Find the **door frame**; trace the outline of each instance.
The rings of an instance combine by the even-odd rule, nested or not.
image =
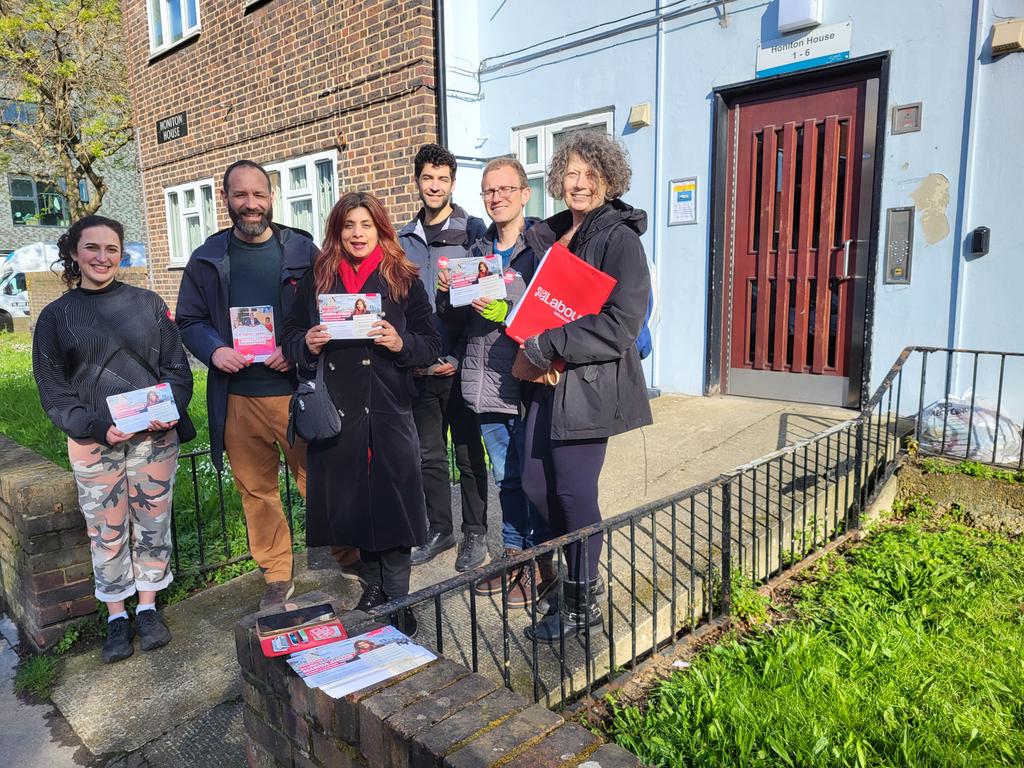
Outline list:
[[[860,76],[878,79],[877,111],[875,125],[864,124],[865,137],[874,133],[874,149],[869,231],[870,235],[865,267],[865,286],[862,311],[855,307],[853,328],[862,327],[852,338],[852,344],[862,348],[859,370],[851,369],[851,380],[859,376],[859,407],[863,407],[869,398],[876,268],[881,244],[878,236],[881,214],[881,190],[887,119],[890,52],[884,52],[858,58],[812,70],[746,81],[712,89],[711,205],[708,271],[708,301],[705,373],[705,395],[715,395],[723,392],[723,355],[726,348],[723,325],[726,297],[725,272],[729,224],[727,207],[729,199],[728,158],[729,111],[738,100],[753,96],[760,98],[780,97],[802,88],[827,86],[830,82]]]

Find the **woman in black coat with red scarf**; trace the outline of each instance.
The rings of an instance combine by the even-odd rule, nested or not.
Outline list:
[[[329,214],[322,252],[301,282],[293,309],[286,320],[284,350],[304,377],[312,378],[318,365],[325,365],[324,383],[341,417],[341,433],[335,438],[311,443],[308,448],[306,537],[308,546],[358,546],[361,551],[361,575],[366,585],[357,609],[368,610],[409,593],[410,549],[426,542],[426,519],[417,435],[410,404],[415,391],[411,370],[435,362],[440,351],[440,338],[432,323],[430,304],[414,265],[405,257],[384,206],[372,194],[357,192],[345,194]],[[374,323],[368,340],[333,340],[319,317],[319,294],[380,294],[383,319]],[[407,635],[416,631],[412,612],[405,612],[404,625]]]

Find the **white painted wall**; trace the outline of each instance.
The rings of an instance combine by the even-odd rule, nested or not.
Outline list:
[[[512,127],[609,107],[615,108],[615,132],[630,152],[635,177],[626,201],[648,211],[651,226],[642,240],[658,266],[661,318],[656,333],[653,383],[667,391],[700,394],[704,389],[708,288],[712,89],[754,79],[757,41],[776,38],[776,1],[739,0],[727,3],[728,23],[723,26],[719,8],[700,0],[686,6],[696,11],[674,20],[626,31],[588,45],[552,50],[584,37],[651,18],[655,1],[597,0],[581,3],[530,0],[456,0],[446,3],[449,87],[482,95],[472,104],[448,98],[453,150],[488,157],[509,152]],[[1024,53],[990,62],[983,54],[992,22],[1000,17],[1024,16],[1024,0],[980,0],[977,18],[970,0],[825,0],[824,24],[852,21],[851,58],[891,51],[888,105],[923,101],[923,131],[897,136],[886,134],[881,189],[881,208],[912,205],[915,190],[948,182],[948,200],[929,204],[935,217],[947,219],[950,233],[931,242],[918,214],[911,286],[887,286],[877,281],[873,312],[872,389],[905,345],[970,344],[988,348],[1024,349],[1012,309],[1019,305],[1024,276],[1024,243],[1018,187],[1024,168],[1020,127],[1024,113]],[[700,223],[696,226],[666,227],[665,195],[670,178],[699,176]],[[982,259],[964,262],[961,245],[969,230],[980,223],[992,228],[992,254]],[[625,125],[631,105],[647,101],[654,105],[655,125],[632,132]],[[453,61],[484,64],[483,75],[455,80]],[[478,34],[456,35],[454,19],[465,26],[474,17]],[[485,67],[522,56],[532,59],[490,72]],[[460,201],[469,200],[460,168]],[[456,108],[466,124],[455,132]]]

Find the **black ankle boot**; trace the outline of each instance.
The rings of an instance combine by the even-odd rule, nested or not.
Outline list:
[[[546,590],[542,598],[541,593],[538,589],[538,615],[548,615],[557,611],[560,599],[557,577],[551,588]],[[606,588],[604,580],[599,574],[595,579],[590,582],[590,591],[591,597],[595,599],[604,593]],[[566,581],[566,592],[568,593],[568,586],[570,582]]]
[[[604,625],[601,609],[596,597],[597,581],[589,582],[564,581],[565,605],[562,610],[550,610],[536,625],[536,632],[531,626],[525,629],[526,638],[532,641],[535,637],[538,642],[553,644],[559,641],[560,633],[562,626],[567,638],[583,633],[586,627],[596,628]]]

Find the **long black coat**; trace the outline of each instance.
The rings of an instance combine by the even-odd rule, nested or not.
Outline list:
[[[371,274],[360,292],[382,294],[382,310],[403,339],[403,349],[396,354],[370,341],[328,341],[318,357],[311,354],[305,343],[305,331],[320,322],[312,269],[300,282],[298,296],[286,320],[283,347],[286,358],[298,364],[301,377],[312,378],[317,364],[327,365],[323,380],[341,416],[342,428],[338,438],[313,443],[308,446],[306,542],[308,546],[347,545],[373,551],[422,545],[426,537],[426,514],[420,467],[419,443],[412,413],[412,397],[416,391],[410,369],[430,365],[439,355],[441,339],[432,322],[432,310],[422,282],[414,279],[406,301],[393,301],[378,270]],[[347,293],[338,279],[331,293]]]
[[[550,439],[555,440],[574,440],[609,437],[652,423],[652,416],[636,341],[642,328],[650,294],[650,276],[640,236],[646,229],[646,213],[616,199],[590,212],[570,241],[569,250],[585,262],[615,278],[617,282],[601,311],[539,334],[542,351],[560,357],[568,365],[554,392]],[[536,254],[542,254],[572,226],[572,213],[564,211],[527,229],[525,238]]]

